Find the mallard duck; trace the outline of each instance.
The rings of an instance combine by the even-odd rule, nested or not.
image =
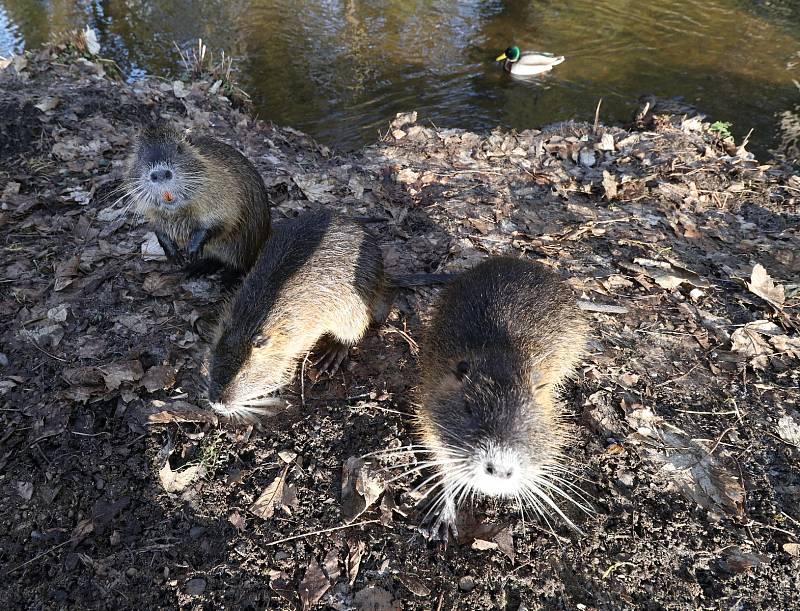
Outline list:
[[[511,46],[495,59],[498,61],[504,61],[504,69],[513,75],[524,76],[537,75],[548,71],[565,60],[564,56],[556,56],[550,53],[530,52],[521,52],[518,46]]]

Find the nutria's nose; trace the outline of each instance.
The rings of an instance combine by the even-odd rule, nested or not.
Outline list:
[[[513,467],[496,463],[488,460],[484,465],[484,470],[489,476],[496,477],[500,479],[508,479],[512,477],[513,473]]]
[[[157,183],[164,182],[170,180],[173,176],[172,171],[166,168],[162,168],[155,170],[151,171],[150,175],[150,179],[153,183]]]

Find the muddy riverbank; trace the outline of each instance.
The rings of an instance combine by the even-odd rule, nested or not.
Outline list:
[[[413,114],[397,117],[379,142],[354,154],[339,154],[297,131],[253,119],[223,79],[151,80],[129,85],[113,78],[113,66],[80,49],[63,46],[15,59],[0,72],[0,159],[0,321],[0,570],[5,608],[230,608],[443,609],[788,608],[800,602],[800,234],[800,180],[788,167],[753,157],[698,117],[650,112],[629,128],[567,123],[519,133],[441,130]],[[386,219],[373,225],[383,244],[388,269],[398,271],[458,271],[493,253],[511,253],[543,262],[565,277],[582,299],[615,306],[618,313],[594,312],[591,351],[564,397],[577,437],[568,453],[595,513],[565,508],[584,532],[579,535],[560,522],[523,521],[511,505],[484,503],[465,511],[459,543],[442,551],[419,534],[414,475],[389,483],[363,472],[373,494],[364,510],[341,500],[352,474],[342,468],[349,458],[410,442],[417,339],[434,290],[402,294],[387,324],[369,333],[338,377],[316,380],[309,370],[286,393],[294,407],[258,430],[219,423],[203,408],[199,388],[207,341],[221,298],[218,280],[185,278],[153,249],[149,230],[112,196],[138,124],[158,116],[235,145],[257,165],[276,203],[275,219],[324,206]]]

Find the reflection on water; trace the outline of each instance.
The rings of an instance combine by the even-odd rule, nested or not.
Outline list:
[[[646,93],[669,97],[678,95],[718,119],[732,121],[739,137],[754,127],[753,141],[762,149],[778,145],[781,123],[800,98],[794,79],[800,81],[800,11],[758,13],[756,3],[743,0],[677,0],[656,3],[622,0],[555,2],[541,1],[361,0],[128,0],[84,1],[0,0],[0,53],[40,44],[53,32],[90,23],[97,31],[105,52],[131,73],[167,74],[178,61],[173,41],[188,47],[199,36],[211,46],[241,57],[241,80],[262,117],[308,131],[324,141],[351,148],[373,140],[395,112],[415,109],[437,125],[484,129],[500,125],[521,129],[570,118],[591,119],[598,99],[603,97],[602,118],[609,122],[629,121],[639,96]],[[567,56],[567,61],[548,76],[532,83],[511,80],[491,60],[512,41],[525,49],[550,51]]]

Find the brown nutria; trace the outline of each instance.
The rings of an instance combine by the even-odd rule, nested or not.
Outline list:
[[[545,518],[544,509],[552,509],[569,521],[551,497],[582,497],[574,485],[564,477],[566,470],[561,463],[561,449],[569,437],[558,395],[560,383],[573,372],[586,347],[589,328],[567,284],[540,264],[510,257],[492,257],[457,277],[439,295],[421,347],[419,400],[417,425],[423,451],[429,455],[428,465],[435,469],[433,489],[438,489],[428,510],[435,519],[434,533],[447,540],[450,531],[456,534],[455,521],[458,503],[473,493],[515,499],[521,508],[526,504]]]
[[[184,252],[190,265],[190,271],[210,271],[222,266],[239,273],[246,272],[254,263],[271,230],[269,198],[261,176],[249,160],[233,147],[209,137],[188,138],[166,123],[157,123],[144,128],[139,135],[129,164],[128,177],[123,186],[124,192],[133,199],[139,212],[151,222],[157,237],[168,258],[180,264],[184,263]]]
[[[215,411],[228,417],[251,419],[269,412],[265,408],[279,401],[264,397],[292,381],[298,361],[325,335],[327,341],[323,356],[317,363],[321,372],[334,373],[351,347],[360,340],[371,323],[385,320],[397,287],[427,284],[447,279],[446,275],[426,274],[389,279],[384,273],[382,253],[376,238],[358,222],[326,210],[305,213],[278,224],[256,263],[222,313],[214,338],[209,361],[208,400]]]

